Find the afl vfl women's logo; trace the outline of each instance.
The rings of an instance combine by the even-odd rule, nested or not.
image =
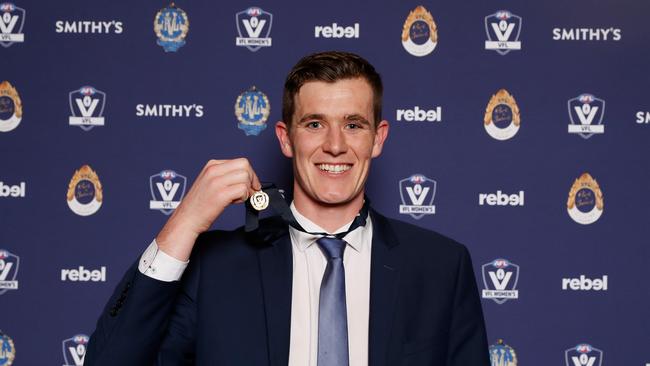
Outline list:
[[[436,194],[437,182],[420,174],[415,174],[410,177],[400,180],[399,185],[401,199],[402,203],[399,208],[401,214],[408,214],[415,219],[419,219],[428,214],[435,214],[435,206],[433,202]]]
[[[565,358],[566,366],[602,366],[603,354],[601,350],[595,348],[588,344],[580,344],[565,351]]]
[[[76,170],[69,184],[67,194],[67,202],[70,209],[79,216],[88,216],[93,214],[98,211],[102,204],[103,200],[103,192],[101,183],[95,171],[88,165],[84,165],[78,170]]]
[[[587,173],[583,173],[579,178],[575,180],[570,190],[567,205],[567,210],[571,218],[578,223],[586,225],[597,221],[602,214],[604,207],[604,199],[603,194],[596,180]]]
[[[513,14],[506,10],[502,10],[485,17],[485,28],[488,39],[485,43],[485,49],[490,50],[494,50],[501,55],[505,55],[512,50],[521,50],[521,44],[519,39],[522,21],[521,17]]]
[[[83,366],[87,349],[87,345],[89,340],[89,336],[82,334],[76,335],[71,338],[66,339],[62,342],[64,362],[64,366]]]
[[[490,136],[498,140],[506,140],[511,138],[518,132],[521,122],[519,109],[513,96],[505,89],[500,89],[497,93],[492,96],[485,111],[484,120],[484,125],[485,129]]]
[[[485,288],[482,292],[482,297],[486,299],[492,299],[498,304],[502,304],[511,299],[518,299],[518,293],[517,287],[519,272],[519,266],[505,259],[499,258],[482,266],[482,275]]]
[[[508,345],[504,343],[502,339],[499,339],[496,344],[490,346],[489,350],[491,366],[517,366],[517,358],[516,353],[513,348]]]
[[[106,95],[103,91],[98,90],[91,86],[84,86],[69,93],[69,103],[72,116],[69,117],[69,125],[74,126],[78,126],[85,131],[89,131],[96,126],[104,126],[105,121],[103,115],[106,99]]]
[[[12,339],[7,335],[0,331],[0,366],[10,366],[12,365],[16,355],[15,347]]]
[[[26,13],[24,9],[18,7],[12,3],[2,3],[0,6],[0,45],[6,48],[10,46],[14,43],[20,43],[24,42],[24,35],[22,32]]]
[[[426,8],[420,5],[410,12],[403,26],[401,38],[403,47],[412,55],[420,57],[428,55],[435,49],[438,40],[437,27],[432,15],[428,12]]]
[[[0,85],[0,132],[7,132],[16,128],[19,124],[22,118],[22,103],[17,91],[8,81],[3,81]]]
[[[16,280],[20,262],[20,258],[6,250],[0,249],[0,295],[4,294],[9,290],[18,290],[18,281]]]
[[[152,198],[150,202],[150,209],[155,210],[159,210],[166,215],[170,215],[178,206],[184,195],[187,181],[186,177],[179,174],[172,170],[165,170],[150,177],[150,187]]]
[[[568,127],[568,132],[578,134],[586,140],[595,134],[600,134],[604,133],[604,129],[603,120],[605,108],[605,101],[590,94],[582,94],[577,97],[573,98],[568,101],[568,110],[571,124]]]
[[[158,39],[157,44],[162,47],[167,52],[175,52],[186,43],[185,39],[187,36],[189,29],[189,21],[186,12],[179,8],[175,7],[175,3],[171,3],[169,7],[161,9],[156,15],[154,21],[154,31]]]
[[[242,93],[238,96],[235,105],[235,114],[239,122],[238,124],[238,128],[243,130],[247,136],[252,135],[258,135],[267,127],[266,122],[270,114],[270,104],[266,95],[262,92],[258,90],[253,85],[249,90]]]
[[[246,47],[253,52],[257,51],[262,47],[270,47],[272,44],[271,38],[269,37],[273,21],[273,15],[257,7],[252,7],[236,14],[236,24],[239,37],[236,38],[236,45]]]

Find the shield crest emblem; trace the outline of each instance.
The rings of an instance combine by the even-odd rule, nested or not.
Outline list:
[[[568,101],[568,111],[571,123],[569,127],[569,132],[573,133],[577,133],[582,137],[587,139],[597,133],[604,133],[604,125],[602,125],[605,108],[605,101],[590,94],[583,94]]]
[[[71,112],[70,125],[78,126],[86,132],[96,126],[104,126],[104,121],[103,114],[106,101],[106,94],[103,92],[91,86],[85,86],[69,93],[69,103]]]
[[[164,215],[170,215],[176,207],[177,208],[185,193],[187,178],[179,174],[172,170],[165,170],[158,174],[150,176],[150,188],[152,200],[150,202],[150,209],[160,210]]]
[[[435,214],[435,207],[433,203],[436,194],[437,186],[437,182],[421,174],[416,174],[399,181],[400,196],[402,203],[400,206],[400,213],[408,214],[415,219],[419,219],[427,214]]]
[[[13,290],[18,289],[18,283],[16,279],[19,267],[20,260],[19,257],[5,250],[0,250],[0,296],[6,292],[11,289]]]
[[[570,348],[565,351],[565,358],[566,366],[602,366],[603,352],[599,350],[588,344],[581,344],[574,347]]]
[[[493,14],[486,16],[484,21],[485,29],[488,40],[486,43],[486,49],[494,50],[503,56],[513,50],[518,50],[521,48],[519,40],[522,26],[522,18],[504,9]]]
[[[483,297],[491,299],[499,304],[503,304],[508,300],[518,298],[517,286],[519,274],[519,266],[505,259],[500,258],[488,263],[482,265],[482,274],[484,286]]]
[[[82,366],[84,362],[86,353],[87,345],[89,338],[87,335],[75,335],[74,337],[64,340],[62,343],[65,366]]]
[[[271,31],[273,19],[273,15],[257,7],[252,7],[236,13],[236,23],[239,36],[237,39],[237,45],[242,46],[246,46],[250,51],[254,52],[258,50],[263,46],[271,46],[271,40],[269,37]]]
[[[6,48],[17,42],[23,42],[24,40],[23,30],[26,13],[24,9],[16,6],[11,3],[0,4],[0,45]]]

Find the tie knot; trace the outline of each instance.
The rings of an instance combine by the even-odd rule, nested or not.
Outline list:
[[[344,250],[346,246],[346,242],[341,239],[329,237],[322,237],[316,241],[329,259],[342,258]]]

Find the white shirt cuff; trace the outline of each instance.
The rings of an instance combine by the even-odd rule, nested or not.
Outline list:
[[[155,239],[154,239],[142,255],[140,259],[138,268],[141,273],[151,278],[166,282],[178,281],[181,277],[189,262],[190,261],[181,261],[165,253],[164,251],[160,250]]]

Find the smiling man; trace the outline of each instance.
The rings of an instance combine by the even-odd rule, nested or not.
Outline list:
[[[439,234],[384,217],[370,207],[364,191],[372,159],[380,155],[389,130],[388,122],[381,118],[382,82],[374,67],[358,55],[342,52],[326,52],[309,55],[298,62],[286,78],[283,99],[283,120],[275,125],[282,153],[294,162],[293,203],[282,215],[263,220],[255,231],[207,231],[228,205],[243,202],[263,187],[247,159],[210,160],[196,179],[193,186],[138,262],[127,271],[101,316],[89,344],[85,365],[270,365],[311,366],[384,365],[487,366],[489,362],[483,317],[469,254],[463,246]]]

